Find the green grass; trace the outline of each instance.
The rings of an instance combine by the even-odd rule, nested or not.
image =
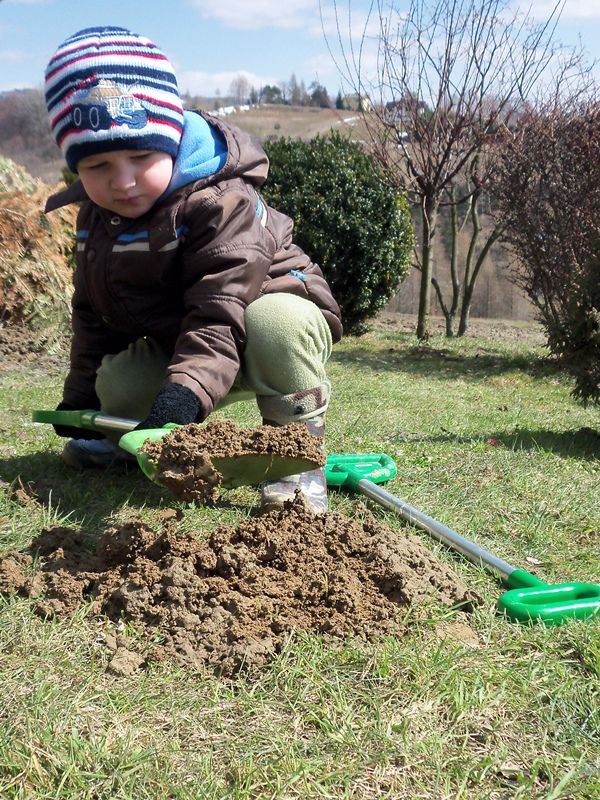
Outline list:
[[[600,798],[600,618],[552,628],[516,626],[495,614],[495,602],[503,589],[495,579],[420,533],[439,558],[446,561],[486,600],[470,620],[477,639],[463,640],[459,634],[460,615],[444,610],[412,623],[405,637],[368,643],[358,640],[332,642],[315,635],[296,635],[261,675],[229,682],[162,663],[132,677],[116,677],[107,671],[108,654],[102,643],[109,625],[83,608],[71,620],[41,620],[28,602],[12,597],[0,601],[0,794],[2,798],[125,800],[163,799],[280,800],[406,798],[590,800]],[[383,451],[396,459],[399,474],[386,488],[502,557],[550,582],[581,580],[600,582],[600,444],[598,411],[577,406],[569,396],[570,384],[555,369],[543,349],[520,342],[433,339],[421,347],[413,336],[385,330],[340,343],[329,367],[335,392],[328,420],[327,444],[331,452]],[[53,407],[59,398],[62,375],[60,367],[27,363],[27,367],[4,364],[0,373],[0,477],[9,484],[0,496],[0,551],[26,548],[44,526],[65,525],[84,529],[92,540],[102,529],[136,515],[158,525],[162,511],[176,505],[139,474],[71,474],[58,461],[60,442],[48,429],[30,424],[31,409]],[[254,511],[258,492],[242,488],[225,494],[216,509],[182,507],[184,530],[205,530],[223,522],[235,523]],[[258,422],[257,412],[249,405],[228,408],[227,415],[244,425]],[[355,495],[332,493],[331,508],[352,515]],[[392,514],[373,504],[370,509],[396,531],[404,524]],[[43,502],[25,503],[29,485]],[[140,635],[125,626],[124,636]]]

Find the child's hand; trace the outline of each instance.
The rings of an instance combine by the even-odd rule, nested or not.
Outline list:
[[[138,425],[136,429],[142,429],[159,428],[170,422],[182,425],[194,422],[200,409],[199,401],[194,393],[188,388],[178,384],[168,384],[160,390],[146,419]]]

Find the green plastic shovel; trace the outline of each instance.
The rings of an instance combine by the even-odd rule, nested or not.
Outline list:
[[[483,548],[377,485],[394,477],[397,471],[394,460],[384,454],[365,454],[361,455],[332,455],[328,457],[325,471],[328,485],[347,488],[357,491],[395,513],[412,524],[424,530],[438,540],[463,555],[478,566],[484,566],[495,575],[500,577],[509,589],[498,600],[498,607],[510,620],[528,623],[538,620],[547,625],[557,625],[568,619],[583,619],[600,615],[600,584],[573,582],[552,585],[545,583],[526,571],[514,567]]]
[[[134,430],[139,422],[131,419],[111,416],[98,411],[87,410],[67,411],[56,411],[36,410],[32,416],[34,422],[69,426],[101,432],[120,432],[119,446],[136,457],[138,465],[146,476],[154,481],[157,473],[156,466],[141,449],[146,440],[156,441],[178,426],[170,422],[162,428],[152,429]],[[319,465],[310,459],[285,457],[277,455],[248,453],[231,457],[211,457],[211,461],[216,470],[223,476],[221,485],[226,488],[259,484],[265,480],[275,480],[294,473],[315,469]]]

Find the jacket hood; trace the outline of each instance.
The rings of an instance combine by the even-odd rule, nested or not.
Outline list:
[[[166,190],[161,199],[167,197],[180,188],[184,186],[212,176],[219,172],[227,161],[228,150],[225,138],[221,132],[215,127],[211,127],[203,116],[197,113],[186,111],[184,115],[184,130],[174,165],[172,178]]]

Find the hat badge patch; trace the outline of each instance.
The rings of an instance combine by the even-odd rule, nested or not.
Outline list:
[[[139,129],[147,126],[148,120],[146,111],[138,100],[129,90],[121,87],[111,80],[99,79],[94,85],[79,91],[73,99],[72,120],[75,127],[80,129],[107,130],[114,125],[126,125],[130,128]]]

